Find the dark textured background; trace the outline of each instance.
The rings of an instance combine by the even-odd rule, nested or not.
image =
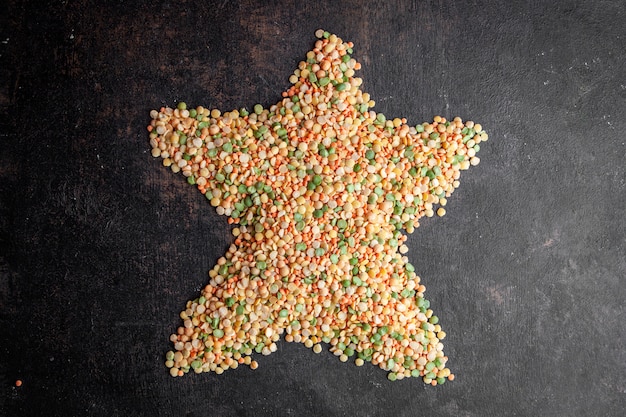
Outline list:
[[[415,2],[309,1],[27,1],[7,0],[0,5],[0,416],[125,416],[619,416],[626,406],[626,319],[624,307],[626,263],[626,120],[626,4],[622,1],[423,1]],[[365,90],[377,101],[376,110],[417,124],[438,114],[481,122],[491,137],[479,153],[483,163],[463,174],[459,190],[450,198],[446,217],[426,220],[409,241],[411,259],[427,288],[426,294],[448,335],[444,342],[456,380],[434,389],[413,378],[391,384],[377,367],[342,364],[327,351],[317,356],[301,345],[281,342],[277,354],[258,358],[261,367],[172,379],[162,363],[169,335],[179,324],[178,313],[207,281],[207,272],[232,240],[225,218],[217,216],[203,196],[151,158],[146,129],[150,109],[179,102],[228,109],[277,102],[292,70],[314,44],[314,31],[321,27],[354,42]]]

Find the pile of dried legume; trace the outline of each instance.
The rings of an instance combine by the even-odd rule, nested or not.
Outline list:
[[[283,334],[286,341],[299,342],[319,353],[324,342],[342,362],[353,360],[359,366],[368,361],[388,371],[390,380],[421,376],[426,383],[441,384],[452,378],[441,341],[445,335],[424,296],[425,289],[406,256],[408,250],[402,230],[412,233],[423,216],[444,215],[446,200],[458,185],[460,171],[478,163],[479,143],[488,139],[479,124],[435,117],[433,122],[409,126],[404,119],[387,120],[384,115],[371,110],[375,102],[359,88],[362,80],[353,75],[361,66],[352,56],[352,43],[320,30],[314,47],[290,77],[291,86],[283,95],[283,100],[267,109],[257,104],[251,113],[244,109],[224,113],[202,107],[188,108],[185,103],[151,112],[150,135],[153,157],[162,157],[163,165],[183,174],[233,226],[234,243],[210,272],[210,282],[180,315],[184,323],[171,338],[175,348],[165,356],[172,376],[213,371],[219,374],[244,363],[254,369],[259,365],[250,357],[254,352],[267,355],[277,349],[276,343]]]

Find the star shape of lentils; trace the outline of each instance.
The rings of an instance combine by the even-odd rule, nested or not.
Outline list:
[[[268,108],[258,105],[250,112],[244,108],[227,112],[202,107],[190,108],[184,103],[151,111],[149,130],[153,156],[162,158],[163,165],[185,176],[233,226],[234,242],[209,273],[210,280],[197,299],[190,300],[180,315],[183,323],[170,338],[174,348],[166,354],[166,365],[174,377],[190,372],[222,372],[240,365],[259,366],[252,354],[267,355],[277,350],[276,343],[282,335],[287,342],[299,342],[319,353],[324,342],[342,362],[353,361],[359,366],[368,361],[387,371],[389,380],[418,377],[435,386],[452,378],[441,340],[446,336],[424,295],[425,288],[407,257],[406,232],[413,233],[421,217],[444,216],[447,199],[458,186],[461,171],[479,163],[476,153],[487,135],[479,124],[436,116],[432,122],[410,126],[405,119],[390,119],[373,111],[374,101],[360,89],[363,80],[354,76],[360,65],[352,56],[354,45],[319,29],[314,47],[290,77],[291,86],[282,95],[282,100]]]

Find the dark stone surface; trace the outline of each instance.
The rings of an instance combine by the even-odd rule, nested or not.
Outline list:
[[[626,4],[621,1],[581,1],[265,2],[25,1],[9,0],[0,5],[0,293],[0,416],[99,416],[515,416],[619,416],[626,406],[626,318],[624,309],[626,254],[626,72]],[[444,344],[457,380],[435,389],[414,378],[391,384],[377,367],[342,364],[328,351],[317,356],[303,346],[281,342],[277,354],[259,358],[260,369],[171,378],[163,364],[169,334],[179,325],[178,312],[207,280],[206,273],[231,242],[228,226],[196,191],[150,156],[146,129],[150,109],[180,101],[225,109],[277,102],[292,70],[314,43],[314,30],[321,27],[354,42],[365,90],[377,101],[376,110],[417,123],[438,114],[480,121],[491,136],[480,152],[482,164],[463,174],[460,189],[450,198],[445,218],[425,220],[409,241],[410,257],[427,288],[427,294],[448,335]]]

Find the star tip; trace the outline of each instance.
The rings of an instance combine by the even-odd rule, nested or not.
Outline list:
[[[321,29],[319,29],[315,31],[315,36],[320,39],[328,39],[331,35],[331,33],[320,28]]]

